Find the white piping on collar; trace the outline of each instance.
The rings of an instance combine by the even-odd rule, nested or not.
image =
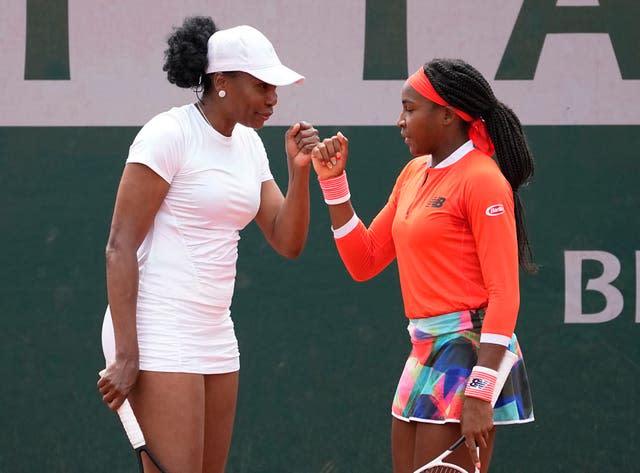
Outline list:
[[[468,140],[450,155],[433,168],[436,168],[434,169],[447,167],[452,165],[461,159],[467,154],[474,149],[472,141]],[[430,168],[431,156],[428,163]]]

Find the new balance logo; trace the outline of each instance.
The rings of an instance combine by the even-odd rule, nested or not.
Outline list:
[[[444,197],[434,197],[425,205],[428,207],[437,208],[441,208],[447,199]]]
[[[469,383],[469,387],[477,389],[482,389],[486,387],[489,383],[487,380],[484,380],[480,378],[473,378]]]

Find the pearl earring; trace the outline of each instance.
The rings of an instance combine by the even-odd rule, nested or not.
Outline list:
[[[224,90],[220,90],[219,92],[218,90],[218,95],[220,98],[224,98],[226,95],[226,91]]]

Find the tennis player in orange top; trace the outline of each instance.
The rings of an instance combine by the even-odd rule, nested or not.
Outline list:
[[[531,422],[533,412],[526,371],[514,329],[519,308],[519,265],[528,272],[535,272],[523,219],[523,210],[517,191],[533,174],[533,161],[519,120],[511,109],[496,99],[487,81],[475,68],[460,60],[436,59],[423,66],[404,83],[401,94],[402,110],[397,124],[413,158],[402,171],[386,204],[367,229],[352,207],[345,169],[348,156],[348,139],[340,133],[323,141],[313,150],[313,162],[330,214],[336,245],[347,270],[356,281],[371,279],[396,258],[412,349],[397,387],[392,407],[392,448],[394,473],[410,473],[436,456],[463,434],[467,448],[459,449],[447,459],[472,472],[475,465],[487,473],[494,445],[495,425]],[[519,355],[492,410],[492,400],[496,371],[506,349]]]

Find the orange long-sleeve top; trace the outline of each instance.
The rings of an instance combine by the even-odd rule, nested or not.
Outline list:
[[[351,223],[336,231],[335,240],[340,255],[351,276],[358,281],[368,280],[378,274],[396,258],[405,312],[408,318],[424,318],[462,310],[486,308],[481,341],[507,345],[514,331],[519,307],[519,282],[518,255],[513,196],[511,187],[492,158],[474,148],[468,142],[436,167],[430,169],[428,156],[418,157],[409,162],[399,176],[387,203],[368,228],[355,216]]]

